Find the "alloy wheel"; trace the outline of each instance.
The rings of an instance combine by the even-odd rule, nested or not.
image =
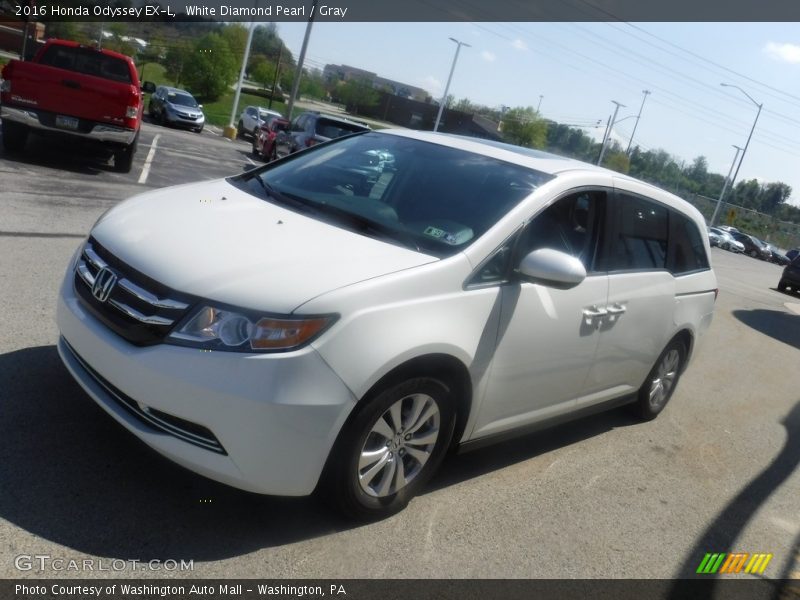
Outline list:
[[[370,496],[381,498],[393,495],[414,480],[429,460],[439,437],[441,421],[439,406],[431,396],[423,393],[415,393],[401,398],[389,407],[375,422],[366,438],[360,454],[357,470],[357,477],[362,490]]]
[[[680,353],[676,348],[672,348],[664,356],[658,367],[655,377],[652,379],[649,392],[649,403],[653,409],[657,409],[665,403],[668,399],[678,374],[678,369],[680,362]]]

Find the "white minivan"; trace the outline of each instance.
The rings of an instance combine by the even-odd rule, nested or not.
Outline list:
[[[58,302],[59,352],[66,366],[89,395],[126,428],[169,459],[210,478],[258,493],[297,496],[318,491],[352,517],[379,517],[401,509],[424,486],[450,448],[476,445],[623,403],[632,403],[641,418],[651,419],[664,409],[700,338],[711,322],[717,292],[704,220],[697,210],[672,194],[614,172],[545,153],[494,142],[405,130],[363,133],[336,140],[231,178],[150,191],[119,204],[99,219],[69,265]]]

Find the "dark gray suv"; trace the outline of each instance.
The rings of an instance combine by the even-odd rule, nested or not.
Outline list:
[[[278,143],[278,153],[282,156],[337,138],[352,134],[370,130],[367,125],[341,117],[317,112],[306,112],[301,114],[293,120],[289,135],[283,137]]]

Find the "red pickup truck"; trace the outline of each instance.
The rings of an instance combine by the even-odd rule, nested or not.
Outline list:
[[[122,172],[130,171],[138,140],[143,110],[142,92],[134,63],[130,57],[112,51],[93,48],[70,41],[49,40],[30,62],[12,60],[3,68],[0,81],[0,118],[2,122],[2,140],[5,149],[11,153],[23,150],[29,133],[65,135],[94,141],[112,150],[115,169]]]

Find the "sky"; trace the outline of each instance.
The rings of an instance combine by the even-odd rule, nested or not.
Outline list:
[[[710,171],[727,175],[736,151],[732,145],[744,147],[758,110],[756,102],[764,105],[736,181],[755,178],[764,182],[783,181],[793,188],[791,203],[800,206],[800,24],[786,23],[314,23],[307,53],[306,66],[321,69],[328,63],[345,64],[375,72],[380,76],[424,88],[437,100],[443,93],[456,49],[451,37],[471,45],[461,49],[449,93],[490,107],[540,106],[542,117],[581,127],[600,140],[616,100],[625,106],[619,110],[613,135],[626,148],[644,97],[643,90],[649,90],[633,142],[645,150],[662,148],[688,165],[696,156],[706,156]],[[279,23],[278,32],[296,58],[300,53],[306,23]],[[737,85],[754,99],[753,103],[741,90],[719,84]]]

